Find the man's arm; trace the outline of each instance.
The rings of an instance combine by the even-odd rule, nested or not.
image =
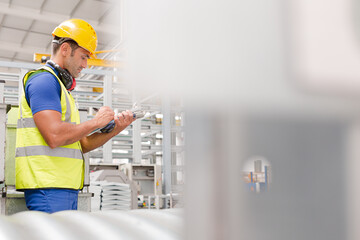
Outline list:
[[[120,133],[122,131],[134,121],[133,114],[131,111],[127,110],[128,111],[124,111],[113,118],[115,122],[115,126],[113,130],[109,133],[95,133],[89,136],[87,136],[81,139],[80,142],[84,153],[88,152],[101,146],[104,144],[113,137]]]
[[[36,125],[47,144],[52,148],[66,145],[71,144],[82,139],[96,129],[103,127],[114,118],[114,112],[108,107],[102,107],[93,119],[80,124],[74,124],[68,123],[61,121],[61,113],[57,111],[51,110],[46,110],[40,111],[34,114],[34,120]]]

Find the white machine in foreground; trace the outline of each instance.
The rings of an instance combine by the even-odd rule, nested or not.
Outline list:
[[[166,239],[170,240],[183,238],[183,211],[180,209],[167,209],[165,210],[142,210],[120,211],[108,211],[104,212],[90,213],[79,211],[66,211],[49,214],[41,212],[34,212],[30,211],[17,213],[10,216],[0,216],[0,239],[8,240],[19,239],[35,240],[50,239],[61,239],[72,240],[83,239],[92,240],[101,239],[105,240],[122,239],[132,239],[136,240],[143,239]]]

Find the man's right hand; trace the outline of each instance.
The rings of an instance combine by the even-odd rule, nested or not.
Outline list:
[[[101,128],[107,125],[110,121],[114,119],[114,112],[111,108],[107,106],[102,106],[96,114],[94,118],[94,120],[96,123],[97,128]]]

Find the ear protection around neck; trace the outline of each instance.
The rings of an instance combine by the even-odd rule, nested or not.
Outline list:
[[[68,71],[68,70],[62,68],[57,64],[51,60],[48,60],[46,63],[48,64],[58,71],[60,80],[61,80],[65,87],[68,91],[72,91],[75,87],[76,85],[76,81]]]

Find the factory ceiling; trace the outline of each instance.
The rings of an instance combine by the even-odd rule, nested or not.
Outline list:
[[[0,61],[33,62],[34,53],[39,53],[50,54],[51,32],[58,24],[65,20],[73,18],[79,18],[88,21],[94,28],[98,35],[98,51],[113,49],[119,46],[121,42],[120,18],[122,14],[120,6],[121,1],[111,0],[19,0],[0,0]]]

